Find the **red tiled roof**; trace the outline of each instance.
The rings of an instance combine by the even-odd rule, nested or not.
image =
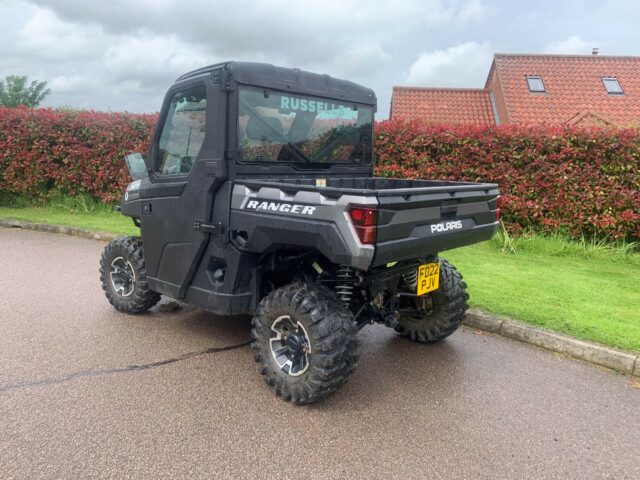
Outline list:
[[[408,87],[395,86],[393,89],[390,118],[395,119],[421,119],[430,123],[449,124],[489,125],[495,124],[494,117],[489,96],[489,91],[485,89],[451,89]]]
[[[588,55],[522,55],[496,54],[487,81],[488,86],[495,70],[497,71],[505,100],[509,123],[543,123],[564,124],[588,116],[602,122],[622,126],[640,123],[640,57]],[[527,74],[542,77],[546,93],[529,93],[526,81]],[[615,77],[624,91],[624,95],[609,95],[602,82],[602,77]]]
[[[589,111],[589,109],[585,109],[579,113],[574,117],[567,122],[567,125],[572,126],[576,125],[579,126],[594,126],[599,127],[616,126],[609,121],[601,117],[597,114],[593,112]]]

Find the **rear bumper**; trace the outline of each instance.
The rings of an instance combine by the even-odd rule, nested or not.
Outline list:
[[[431,234],[426,233],[426,225],[424,231],[414,231],[411,237],[377,243],[372,266],[380,266],[389,262],[407,260],[423,257],[444,251],[488,240],[492,237],[499,227],[499,221],[495,223],[470,226],[462,230]]]

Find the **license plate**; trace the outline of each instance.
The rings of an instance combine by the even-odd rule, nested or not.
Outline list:
[[[417,295],[423,295],[439,288],[439,273],[440,267],[439,263],[428,263],[419,266],[418,271],[418,278]]]

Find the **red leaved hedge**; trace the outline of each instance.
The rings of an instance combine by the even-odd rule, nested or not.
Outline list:
[[[613,239],[640,240],[640,129],[582,129],[555,127],[527,127],[505,126],[494,127],[430,126],[418,122],[382,121],[376,127],[377,175],[402,177],[497,182],[502,190],[502,218],[512,231],[527,229],[545,232],[562,231],[572,236],[607,236]]]
[[[417,122],[383,121],[376,125],[377,174],[384,176],[498,182],[503,194],[503,218],[511,230],[563,231],[571,235],[606,236],[617,239],[640,240],[640,129],[580,129],[502,126],[498,127],[431,126]],[[53,189],[69,195],[87,193],[106,202],[117,200],[129,180],[123,159],[126,154],[135,151],[146,151],[157,116],[122,113],[79,112],[47,109],[0,108],[0,191],[42,196]]]
[[[52,189],[71,195],[87,193],[106,202],[113,201],[121,197],[124,185],[129,181],[123,159],[126,154],[136,151],[146,151],[158,115],[141,115],[137,114],[17,108],[13,109],[0,108],[0,191],[42,196]]]

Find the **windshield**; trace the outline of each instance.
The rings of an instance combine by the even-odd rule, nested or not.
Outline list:
[[[299,165],[305,167],[325,166],[337,163],[358,164],[371,162],[371,145],[373,121],[373,107],[303,95],[252,88],[242,88],[239,92],[239,106],[238,139],[241,162],[279,162]]]

